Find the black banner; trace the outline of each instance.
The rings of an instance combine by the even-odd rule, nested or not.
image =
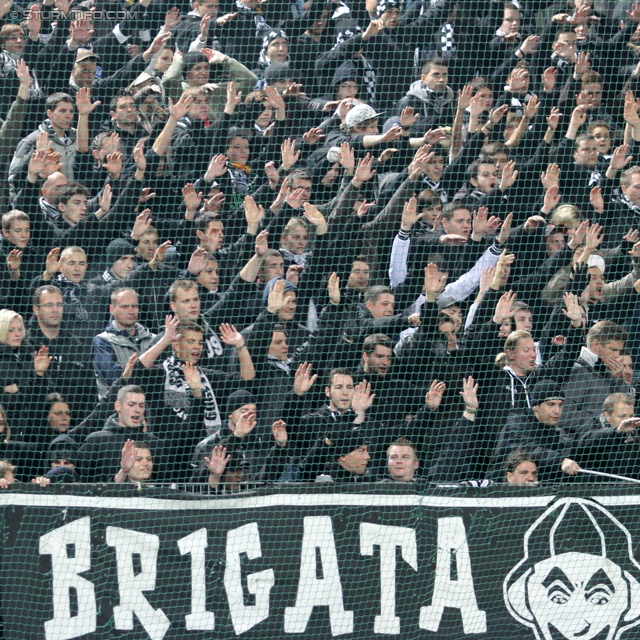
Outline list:
[[[640,491],[625,485],[585,485],[578,487],[425,488],[424,492],[400,485],[381,484],[364,487],[295,487],[219,497],[179,493],[168,489],[113,487],[30,488],[0,494],[4,523],[2,570],[2,614],[5,640],[88,638],[334,638],[452,638],[483,637],[497,640],[560,639],[605,640],[640,638],[640,565],[635,557],[640,535]]]

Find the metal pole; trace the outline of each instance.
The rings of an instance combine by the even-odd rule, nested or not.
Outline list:
[[[606,473],[592,470],[583,469],[579,469],[578,472],[580,473],[599,476],[614,479],[640,484],[640,480],[631,478],[624,476],[613,474]]]

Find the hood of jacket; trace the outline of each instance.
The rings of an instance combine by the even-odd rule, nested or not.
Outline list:
[[[74,144],[76,139],[76,129],[72,127],[66,131],[66,138],[64,142],[58,138],[53,128],[49,119],[47,119],[42,123],[38,127],[39,132],[45,132],[50,136],[57,146],[70,146]]]
[[[421,80],[417,80],[411,84],[409,89],[406,95],[412,97],[416,98],[422,102],[433,106],[442,108],[454,100],[454,94],[452,89],[448,85],[443,93],[437,93],[427,88]]]

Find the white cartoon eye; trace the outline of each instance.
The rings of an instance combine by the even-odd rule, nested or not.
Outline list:
[[[587,602],[592,605],[598,605],[598,606],[607,604],[610,600],[610,595],[602,591],[598,591],[587,597]]]
[[[557,589],[552,589],[549,593],[549,599],[554,603],[560,605],[567,603],[569,599],[569,595],[565,593],[565,592],[561,590],[556,588]]]

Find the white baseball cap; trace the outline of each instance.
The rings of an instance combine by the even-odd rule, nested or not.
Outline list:
[[[347,127],[354,127],[365,121],[382,115],[382,113],[377,113],[370,105],[360,103],[351,109],[346,116],[345,121]]]

